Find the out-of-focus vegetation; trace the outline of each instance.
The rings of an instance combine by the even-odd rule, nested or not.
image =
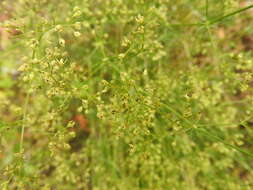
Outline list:
[[[252,144],[253,130],[253,98],[252,94],[253,48],[253,15],[251,1],[222,0],[23,0],[9,1],[1,1],[0,12],[0,174],[0,190],[140,190],[248,190],[253,189],[253,149]]]

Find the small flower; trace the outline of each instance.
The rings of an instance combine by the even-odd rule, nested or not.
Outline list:
[[[82,100],[82,105],[86,110],[88,107],[88,100]]]
[[[130,42],[125,36],[122,42],[122,46],[124,47],[127,47],[130,43]]]
[[[139,28],[138,26],[136,33],[143,34],[144,32],[144,26],[140,26]]]
[[[81,106],[76,110],[80,113],[83,111],[83,107]]]
[[[143,73],[144,76],[147,76],[148,74],[147,69],[145,69]]]
[[[74,127],[75,123],[74,121],[69,121],[68,126],[67,124],[67,128],[71,128]]]
[[[22,72],[27,70],[28,66],[28,64],[23,64],[18,68],[19,69],[17,70]]]
[[[63,147],[65,150],[69,150],[71,147],[68,143],[64,143],[63,146]]]
[[[58,32],[62,32],[62,26],[60,25],[56,25],[55,27],[55,31]]]
[[[74,18],[81,16],[82,12],[79,10],[77,10],[73,15]]]
[[[118,55],[119,59],[123,59],[125,56],[125,54],[123,53],[121,53]]]
[[[61,38],[59,41],[60,46],[65,47],[65,40]]]
[[[81,33],[76,31],[74,33],[75,38],[76,37],[80,37],[81,35]]]
[[[142,24],[144,21],[144,17],[143,16],[139,14],[135,19],[137,23]]]

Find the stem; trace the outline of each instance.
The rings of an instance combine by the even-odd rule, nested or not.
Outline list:
[[[208,23],[210,24],[214,24],[223,20],[230,17],[245,11],[249,9],[253,8],[253,4],[248,6],[235,11],[221,17],[213,20]]]
[[[208,17],[208,7],[209,9],[208,4],[208,0],[206,0],[206,5],[205,10],[206,20]]]
[[[212,20],[207,23],[208,25],[212,25],[217,23],[225,19],[240,13],[252,8],[253,8],[253,4],[248,6],[235,11],[223,16]],[[199,23],[195,23],[185,24],[187,23],[179,24],[172,24],[169,26],[176,27],[186,27],[197,26],[201,26],[206,25],[206,23],[200,22]],[[208,13],[208,0],[206,0],[207,5],[206,6],[206,17]]]
[[[22,125],[21,133],[20,142],[20,153],[22,152],[23,146],[24,137],[25,125],[25,119],[26,119],[28,104],[30,95],[29,92],[26,96],[26,98],[24,108],[23,118]]]
[[[228,143],[223,139],[219,137],[214,134],[213,134],[209,131],[204,130],[202,129],[198,129],[198,131],[203,133],[205,135],[217,140],[218,141],[231,148],[237,150],[237,151],[242,153],[251,157],[253,157],[253,154],[250,152],[244,150],[238,147]]]

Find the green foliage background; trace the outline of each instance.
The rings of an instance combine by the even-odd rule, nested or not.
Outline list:
[[[222,190],[253,189],[252,118],[253,114],[252,83],[252,7],[247,1],[225,0],[66,0],[18,0],[16,1],[2,1],[0,12],[8,18],[1,21],[0,84],[0,183],[2,190],[110,190],[133,190],[137,189],[156,190]],[[84,120],[74,119],[78,116]]]

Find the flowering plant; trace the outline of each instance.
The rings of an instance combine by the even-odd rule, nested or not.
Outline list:
[[[103,190],[113,190],[145,189],[149,190],[182,189],[252,189],[252,163],[253,149],[251,145],[253,104],[252,93],[252,26],[250,22],[252,5],[231,0],[218,1],[158,0],[66,0],[62,1],[48,0],[19,0],[15,1],[2,1],[0,8],[0,33],[1,41],[0,61],[0,187],[4,190],[82,190],[86,189]]]

